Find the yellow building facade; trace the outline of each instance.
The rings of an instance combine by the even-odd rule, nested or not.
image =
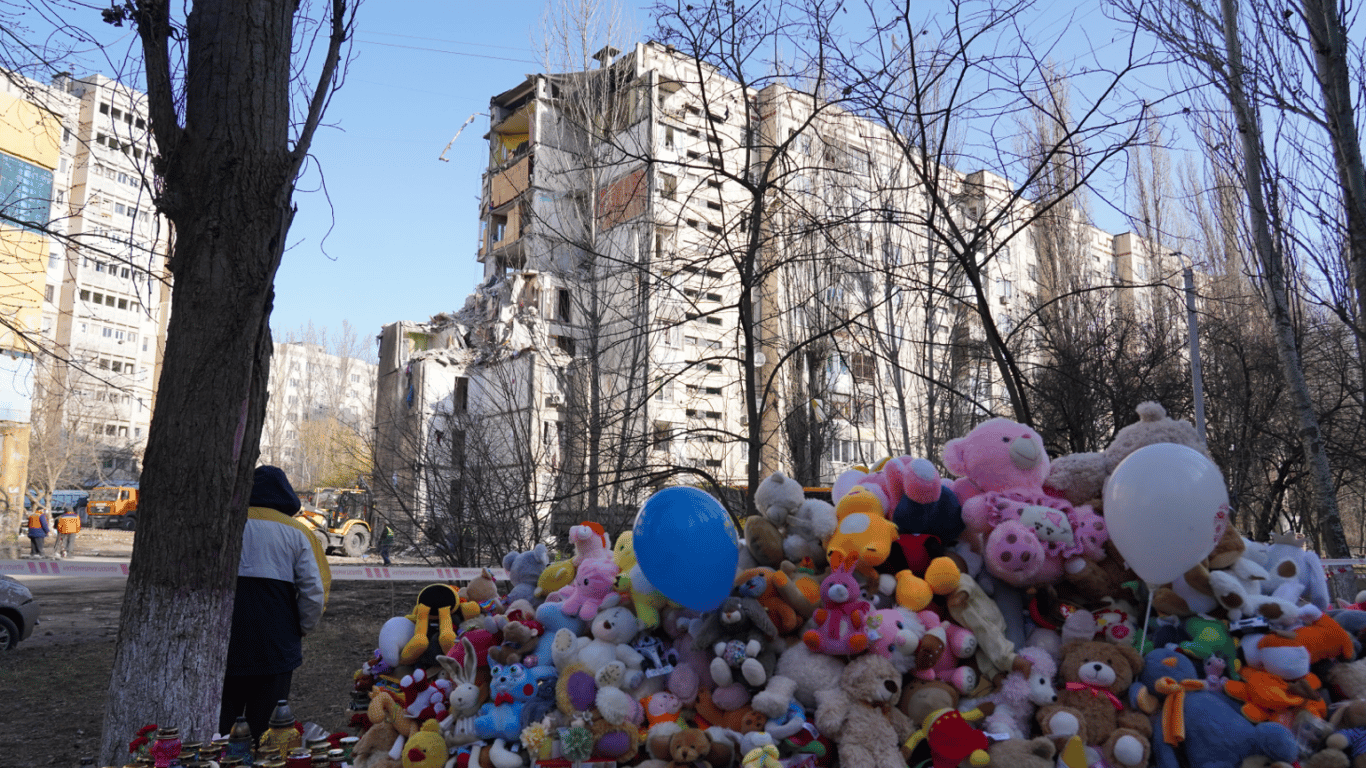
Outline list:
[[[51,246],[45,230],[50,222],[55,179],[60,163],[65,114],[34,102],[43,92],[35,91],[32,97],[11,93],[0,93],[0,441],[0,495],[8,512],[22,510],[23,490],[27,484],[31,413],[34,384],[34,355],[39,346],[46,277],[46,262]]]

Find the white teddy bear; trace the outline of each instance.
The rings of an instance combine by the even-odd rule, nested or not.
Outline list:
[[[802,484],[778,471],[761,482],[755,493],[755,502],[758,512],[766,517],[784,532],[783,549],[785,558],[799,565],[803,559],[809,558],[814,568],[819,571],[825,567],[824,541],[833,533],[834,507],[828,503],[817,499],[806,499]]]

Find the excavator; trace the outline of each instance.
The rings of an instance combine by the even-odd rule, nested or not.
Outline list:
[[[318,488],[302,496],[302,507],[294,517],[311,529],[326,553],[339,553],[349,557],[361,557],[368,551],[372,537],[373,508],[370,492],[363,487],[347,488]]]

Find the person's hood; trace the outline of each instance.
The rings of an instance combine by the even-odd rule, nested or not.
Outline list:
[[[249,506],[270,508],[291,516],[300,511],[301,503],[284,472],[277,467],[266,465],[256,468]]]

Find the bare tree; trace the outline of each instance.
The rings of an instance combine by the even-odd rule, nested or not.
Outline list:
[[[293,214],[293,187],[335,85],[355,9],[344,0],[309,5],[273,0],[199,1],[179,17],[170,3],[134,1],[104,10],[106,21],[134,26],[141,44],[151,130],[156,141],[157,207],[176,227],[169,267],[175,282],[158,400],[147,447],[139,528],[123,609],[104,724],[100,762],[112,763],[129,734],[148,722],[179,724],[183,733],[208,735],[216,726],[241,537],[266,401],[271,342],[268,323],[276,274]],[[312,71],[312,86],[295,78],[302,71]],[[310,61],[311,41],[321,42],[322,50]]]

